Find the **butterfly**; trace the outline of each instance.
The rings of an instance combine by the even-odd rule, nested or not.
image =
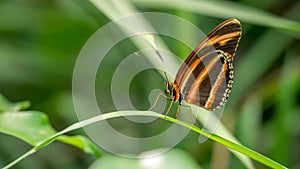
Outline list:
[[[239,41],[241,37],[241,25],[239,21],[233,18],[225,21],[219,25],[208,34],[187,57],[179,69],[174,82],[167,81],[165,84],[165,93],[171,97],[166,97],[174,102],[178,102],[180,108],[181,103],[183,100],[187,103],[202,107],[210,111],[214,111],[222,107],[226,102],[230,92],[231,92],[233,80],[233,64],[234,56],[238,46]],[[170,110],[171,105],[167,112]],[[176,114],[177,117],[178,110]]]

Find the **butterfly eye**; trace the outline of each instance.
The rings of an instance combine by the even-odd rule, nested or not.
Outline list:
[[[168,83],[168,90],[171,91],[173,90],[173,85],[170,83]]]
[[[165,85],[165,93],[170,94],[173,89],[173,84],[170,82],[166,82]]]

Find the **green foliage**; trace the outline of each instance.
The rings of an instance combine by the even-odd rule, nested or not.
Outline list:
[[[0,95],[0,113],[2,113],[6,111],[19,111],[27,109],[30,107],[30,102],[28,101],[16,102],[18,103],[12,103],[5,98],[1,93]]]
[[[40,145],[45,140],[51,137],[57,133],[51,126],[51,125],[46,114],[38,111],[19,111],[23,109],[28,108],[29,103],[27,102],[11,103],[7,100],[1,95],[0,104],[0,108],[2,111],[0,114],[0,132],[9,135],[16,137],[26,142],[31,145],[37,147],[36,150],[45,147]],[[50,141],[57,140],[63,142],[67,144],[72,145],[81,149],[85,152],[96,156],[100,158],[100,153],[96,145],[93,144],[89,139],[84,136],[70,136],[62,135]]]

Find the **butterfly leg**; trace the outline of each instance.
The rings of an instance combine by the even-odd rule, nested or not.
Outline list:
[[[152,111],[158,102],[159,98],[162,96],[168,100],[172,100],[173,99],[161,93],[157,96],[157,97],[154,103],[149,110],[150,111]]]
[[[181,104],[178,104],[176,114],[176,119],[178,119],[179,111],[180,113],[180,108]]]
[[[165,113],[166,117],[170,111],[172,106],[174,102],[174,98],[172,98],[171,101],[170,106],[168,108],[167,112]]]
[[[183,106],[189,108],[190,116],[193,124],[194,124],[198,127],[199,127],[196,120],[193,115],[191,106],[182,104],[178,105],[181,106]],[[176,119],[178,115],[176,113]],[[177,111],[177,113],[178,113],[178,112]]]

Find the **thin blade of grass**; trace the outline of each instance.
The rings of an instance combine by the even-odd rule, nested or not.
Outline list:
[[[39,150],[43,148],[52,142],[58,137],[68,132],[90,125],[100,121],[107,120],[113,118],[127,116],[149,116],[156,117],[178,124],[182,126],[190,129],[196,132],[229,148],[244,154],[253,159],[272,168],[282,169],[286,169],[286,167],[260,154],[248,148],[238,144],[232,142],[219,136],[209,132],[207,130],[201,129],[190,124],[155,112],[149,111],[116,111],[118,112],[113,112],[99,115],[82,121],[76,123],[46,139],[37,146],[36,146],[20,157],[3,168],[8,169],[18,162]]]
[[[300,32],[300,23],[295,21],[290,20],[258,9],[247,6],[242,5],[238,3],[227,1],[197,1],[187,0],[183,1],[179,0],[167,0],[163,1],[157,0],[130,0],[138,5],[145,7],[153,8],[163,8],[178,9],[209,16],[221,18],[225,19],[233,17],[249,23],[264,26],[298,32]]]

